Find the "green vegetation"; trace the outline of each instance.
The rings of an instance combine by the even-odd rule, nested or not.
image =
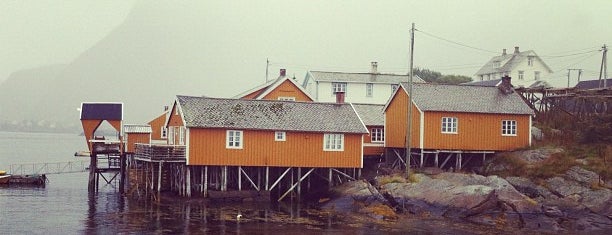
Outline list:
[[[446,84],[458,84],[472,81],[471,77],[460,75],[443,75],[439,72],[417,67],[413,69],[414,74],[418,76],[427,82],[431,83]]]

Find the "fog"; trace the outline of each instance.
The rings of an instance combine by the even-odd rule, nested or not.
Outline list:
[[[104,92],[108,96],[85,93],[68,97],[71,103],[59,111],[73,110],[79,102],[98,100],[111,101],[134,100],[136,96],[161,95],[149,102],[131,103],[132,110],[139,110],[127,116],[136,122],[141,122],[154,115],[177,94],[230,97],[265,81],[267,59],[271,78],[277,77],[279,68],[287,68],[287,73],[301,80],[308,70],[367,72],[371,61],[378,61],[378,71],[392,73],[408,73],[411,23],[416,23],[415,44],[415,66],[452,74],[471,76],[493,56],[498,55],[505,47],[511,52],[516,45],[522,50],[535,50],[555,73],[548,79],[567,79],[567,68],[584,69],[584,78],[598,78],[601,59],[600,46],[611,43],[612,35],[609,25],[612,20],[612,2],[608,1],[301,1],[267,1],[263,3],[250,1],[141,1],[108,0],[104,1],[0,1],[0,52],[0,88],[7,85],[9,76],[17,79],[20,71],[61,64],[53,70],[53,88],[48,96],[65,92],[60,87],[80,86],[81,90],[96,82],[96,87],[133,86],[128,92]],[[152,88],[132,89],[146,83],[152,83],[158,90]],[[48,72],[40,72],[29,79],[42,79]],[[0,115],[11,106],[0,104]],[[65,102],[60,99],[51,99],[52,103]],[[168,81],[177,81],[176,85],[168,86]],[[3,118],[7,119],[18,119],[17,115]],[[50,110],[41,113],[54,113]]]

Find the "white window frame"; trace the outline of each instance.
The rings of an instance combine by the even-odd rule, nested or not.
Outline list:
[[[185,127],[181,126],[179,128],[178,126],[179,138],[179,145],[185,145],[185,137],[186,131]]]
[[[384,128],[372,128],[371,131],[370,135],[371,137],[371,142],[380,142],[378,143],[384,142]]]
[[[294,97],[288,97],[284,96],[280,96],[276,99],[282,101],[294,101],[297,99]]]
[[[323,150],[326,151],[344,151],[344,134],[338,134],[326,133],[325,135],[324,133],[323,144]]]
[[[286,132],[282,131],[276,131],[275,134],[275,141],[286,141]]]
[[[166,126],[162,126],[160,132],[160,138],[163,139],[167,139],[168,137],[168,128]]]
[[[517,136],[517,121],[515,120],[502,120],[501,125],[501,132],[502,136]]]
[[[331,88],[332,86],[332,95],[334,95],[338,92],[344,92],[346,95],[347,87],[347,83],[341,82],[333,82]]]
[[[524,80],[524,71],[520,70],[519,72],[518,70],[518,79],[520,80]]]
[[[441,122],[441,133],[446,134],[457,134],[458,132],[458,118],[456,117],[442,117]]]
[[[533,66],[534,58],[533,56],[529,56],[527,57],[528,61],[526,62],[528,62],[528,66]]]
[[[227,130],[226,133],[226,148],[229,149],[243,149],[243,142],[244,140],[243,135],[243,131],[239,130]]]
[[[540,78],[540,71],[534,71],[534,80],[539,80]]]
[[[372,97],[373,95],[373,83],[366,83],[366,97]]]

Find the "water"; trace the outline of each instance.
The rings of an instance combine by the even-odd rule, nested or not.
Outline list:
[[[87,188],[87,172],[53,175],[48,175],[49,181],[45,188],[35,187],[0,187],[0,234],[114,234],[118,233],[173,234],[283,234],[305,233],[324,234],[348,234],[433,233],[441,234],[481,233],[500,232],[467,224],[443,221],[403,218],[401,223],[375,222],[369,220],[357,221],[338,215],[334,215],[293,203],[272,204],[268,203],[250,203],[228,204],[211,203],[201,199],[184,199],[173,197],[163,197],[160,202],[132,199],[119,195],[117,184],[107,185],[101,184],[99,193],[88,193]],[[9,164],[48,162],[65,162],[83,159],[73,157],[74,152],[87,149],[84,137],[72,134],[53,134],[0,132],[0,169],[8,169]],[[239,222],[235,217],[239,214],[244,215]]]

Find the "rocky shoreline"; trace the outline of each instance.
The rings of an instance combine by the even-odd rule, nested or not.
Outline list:
[[[413,173],[407,178],[402,174],[378,176],[372,179],[349,182],[332,189],[330,199],[320,203],[323,209],[337,213],[387,222],[400,223],[403,218],[436,218],[488,226],[506,231],[532,231],[562,233],[609,233],[612,229],[612,192],[609,184],[603,184],[596,173],[574,165],[564,173],[536,182],[526,177],[508,176],[504,178],[497,175],[486,176],[473,173],[463,173],[443,172]],[[537,163],[556,151],[529,150],[521,154]]]

